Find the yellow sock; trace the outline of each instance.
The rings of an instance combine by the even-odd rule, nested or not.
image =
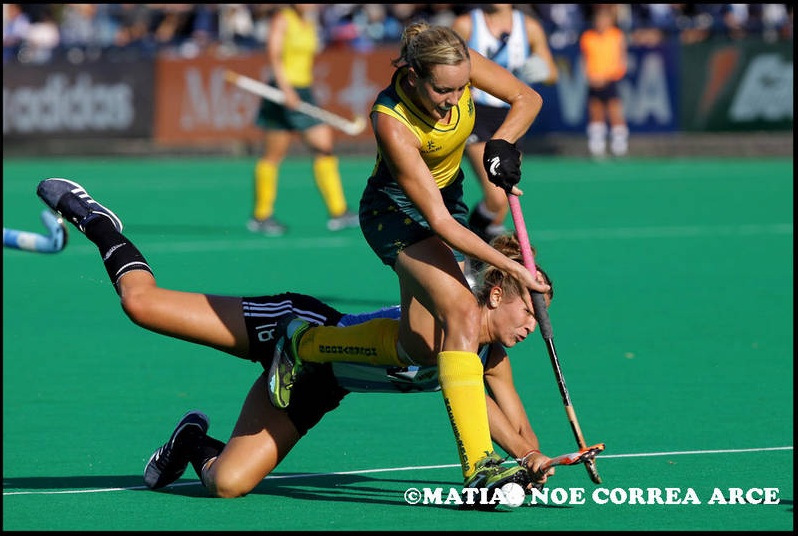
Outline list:
[[[398,357],[396,346],[398,338],[399,322],[393,319],[377,318],[363,323],[345,327],[315,326],[304,333],[300,338],[297,350],[300,361],[317,362],[345,361],[381,365],[393,365],[406,366]]]
[[[260,159],[257,163],[255,169],[255,201],[253,214],[254,218],[261,220],[272,216],[274,209],[274,205],[277,193],[278,169],[274,164],[264,159]]]
[[[487,415],[487,408],[483,378],[483,366],[476,353],[461,351],[443,351],[438,354],[439,380],[447,411],[454,433],[464,478],[470,477],[475,472],[475,463],[494,450],[491,438]]]
[[[314,161],[313,168],[316,184],[327,207],[330,216],[333,217],[341,216],[347,209],[347,203],[344,195],[339,171],[338,160],[336,156],[319,156]]]

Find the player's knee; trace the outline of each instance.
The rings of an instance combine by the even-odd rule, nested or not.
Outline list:
[[[217,471],[213,476],[210,482],[206,483],[209,491],[214,497],[221,498],[238,498],[246,495],[255,487],[249,481],[234,472],[224,471]]]
[[[151,313],[153,304],[149,294],[146,289],[125,289],[120,295],[120,303],[122,308],[125,313],[135,324],[146,327],[148,320],[152,317]]]
[[[332,146],[311,146],[311,150],[315,159],[330,157],[334,156],[334,154]]]
[[[475,299],[457,299],[459,300],[454,300],[449,309],[449,314],[459,319],[465,324],[478,327],[480,323],[481,317],[480,307]]]
[[[247,494],[249,490],[245,491],[238,487],[232,486],[233,487],[222,486],[220,487],[216,487],[211,490],[212,495],[217,498],[227,499],[231,499],[243,497]]]
[[[455,300],[447,306],[443,312],[443,316],[442,320],[447,336],[461,337],[470,340],[477,340],[479,335],[481,315],[480,310],[475,300],[464,300]]]

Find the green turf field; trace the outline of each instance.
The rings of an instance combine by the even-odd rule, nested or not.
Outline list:
[[[198,407],[211,417],[210,433],[226,441],[259,365],[146,331],[125,318],[94,246],[71,225],[67,248],[56,255],[3,250],[3,529],[8,530],[388,530],[575,530],[750,531],[793,530],[793,159],[680,159],[601,162],[528,156],[524,161],[522,208],[538,261],[554,279],[556,295],[550,311],[557,349],[574,407],[588,443],[607,443],[596,463],[604,484],[595,486],[582,467],[560,467],[547,488],[584,490],[585,502],[522,507],[509,512],[464,512],[451,505],[409,505],[402,496],[410,488],[455,487],[461,482],[456,450],[440,394],[353,394],[306,436],[275,472],[244,499],[210,499],[190,468],[177,484],[157,493],[144,489],[141,472],[151,452],[163,443],[184,411]],[[251,209],[253,158],[165,159],[109,158],[3,161],[3,224],[7,227],[43,233],[39,216],[44,206],[35,193],[38,181],[56,175],[77,181],[124,220],[126,235],[143,251],[162,287],[237,296],[293,290],[316,295],[347,311],[363,311],[396,301],[395,277],[370,250],[357,229],[328,234],[322,201],[316,192],[309,162],[297,158],[283,164],[276,215],[291,228],[283,238],[253,236],[245,227]],[[546,454],[556,455],[576,449],[543,341],[535,335],[510,352],[518,388]],[[341,163],[345,189],[355,208],[374,159],[347,157]],[[731,489],[777,488],[778,504],[708,504],[716,487],[727,500]],[[679,501],[693,491],[700,504],[631,504],[622,498],[633,488],[672,489]],[[478,196],[476,181],[468,179],[468,201]]]

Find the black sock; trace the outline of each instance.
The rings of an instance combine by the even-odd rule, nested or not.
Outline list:
[[[117,293],[119,292],[117,284],[122,275],[133,270],[144,270],[153,273],[146,260],[139,250],[123,235],[117,231],[115,226],[108,218],[100,216],[85,224],[85,233],[86,237],[98,246],[100,254],[109,277]]]
[[[210,436],[205,435],[192,446],[192,451],[189,458],[192,465],[201,482],[205,485],[202,476],[202,469],[209,460],[218,456],[224,447],[225,443]]]

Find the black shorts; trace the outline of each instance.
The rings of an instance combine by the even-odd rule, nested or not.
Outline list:
[[[254,297],[242,297],[243,314],[249,339],[249,359],[255,362],[261,362],[267,370],[275,350],[276,343],[274,331],[279,320],[288,314],[292,314],[312,323],[324,325],[336,325],[342,317],[342,313],[311,296],[289,292],[279,294]]]
[[[334,374],[331,363],[305,363],[302,372],[294,385],[289,406],[285,411],[301,436],[305,435],[311,428],[317,424],[326,413],[338,407],[342,398],[350,392],[339,386]]]
[[[293,314],[312,323],[322,325],[337,325],[343,314],[315,298],[302,294],[288,292],[275,295],[242,298],[243,314],[248,333],[250,350],[249,359],[260,363],[267,372],[272,361],[276,343],[274,330],[280,318],[288,314]],[[338,406],[342,398],[349,392],[338,385],[329,363],[319,364],[310,363],[305,365],[295,384],[287,414],[301,435],[305,435],[325,414]]]
[[[478,142],[486,142],[491,139],[504,121],[509,112],[509,108],[489,106],[477,104],[475,106],[475,123],[471,134],[467,140],[468,145]]]
[[[619,98],[618,82],[612,81],[600,87],[589,87],[588,92],[588,98],[597,99],[605,103],[610,100]]]

